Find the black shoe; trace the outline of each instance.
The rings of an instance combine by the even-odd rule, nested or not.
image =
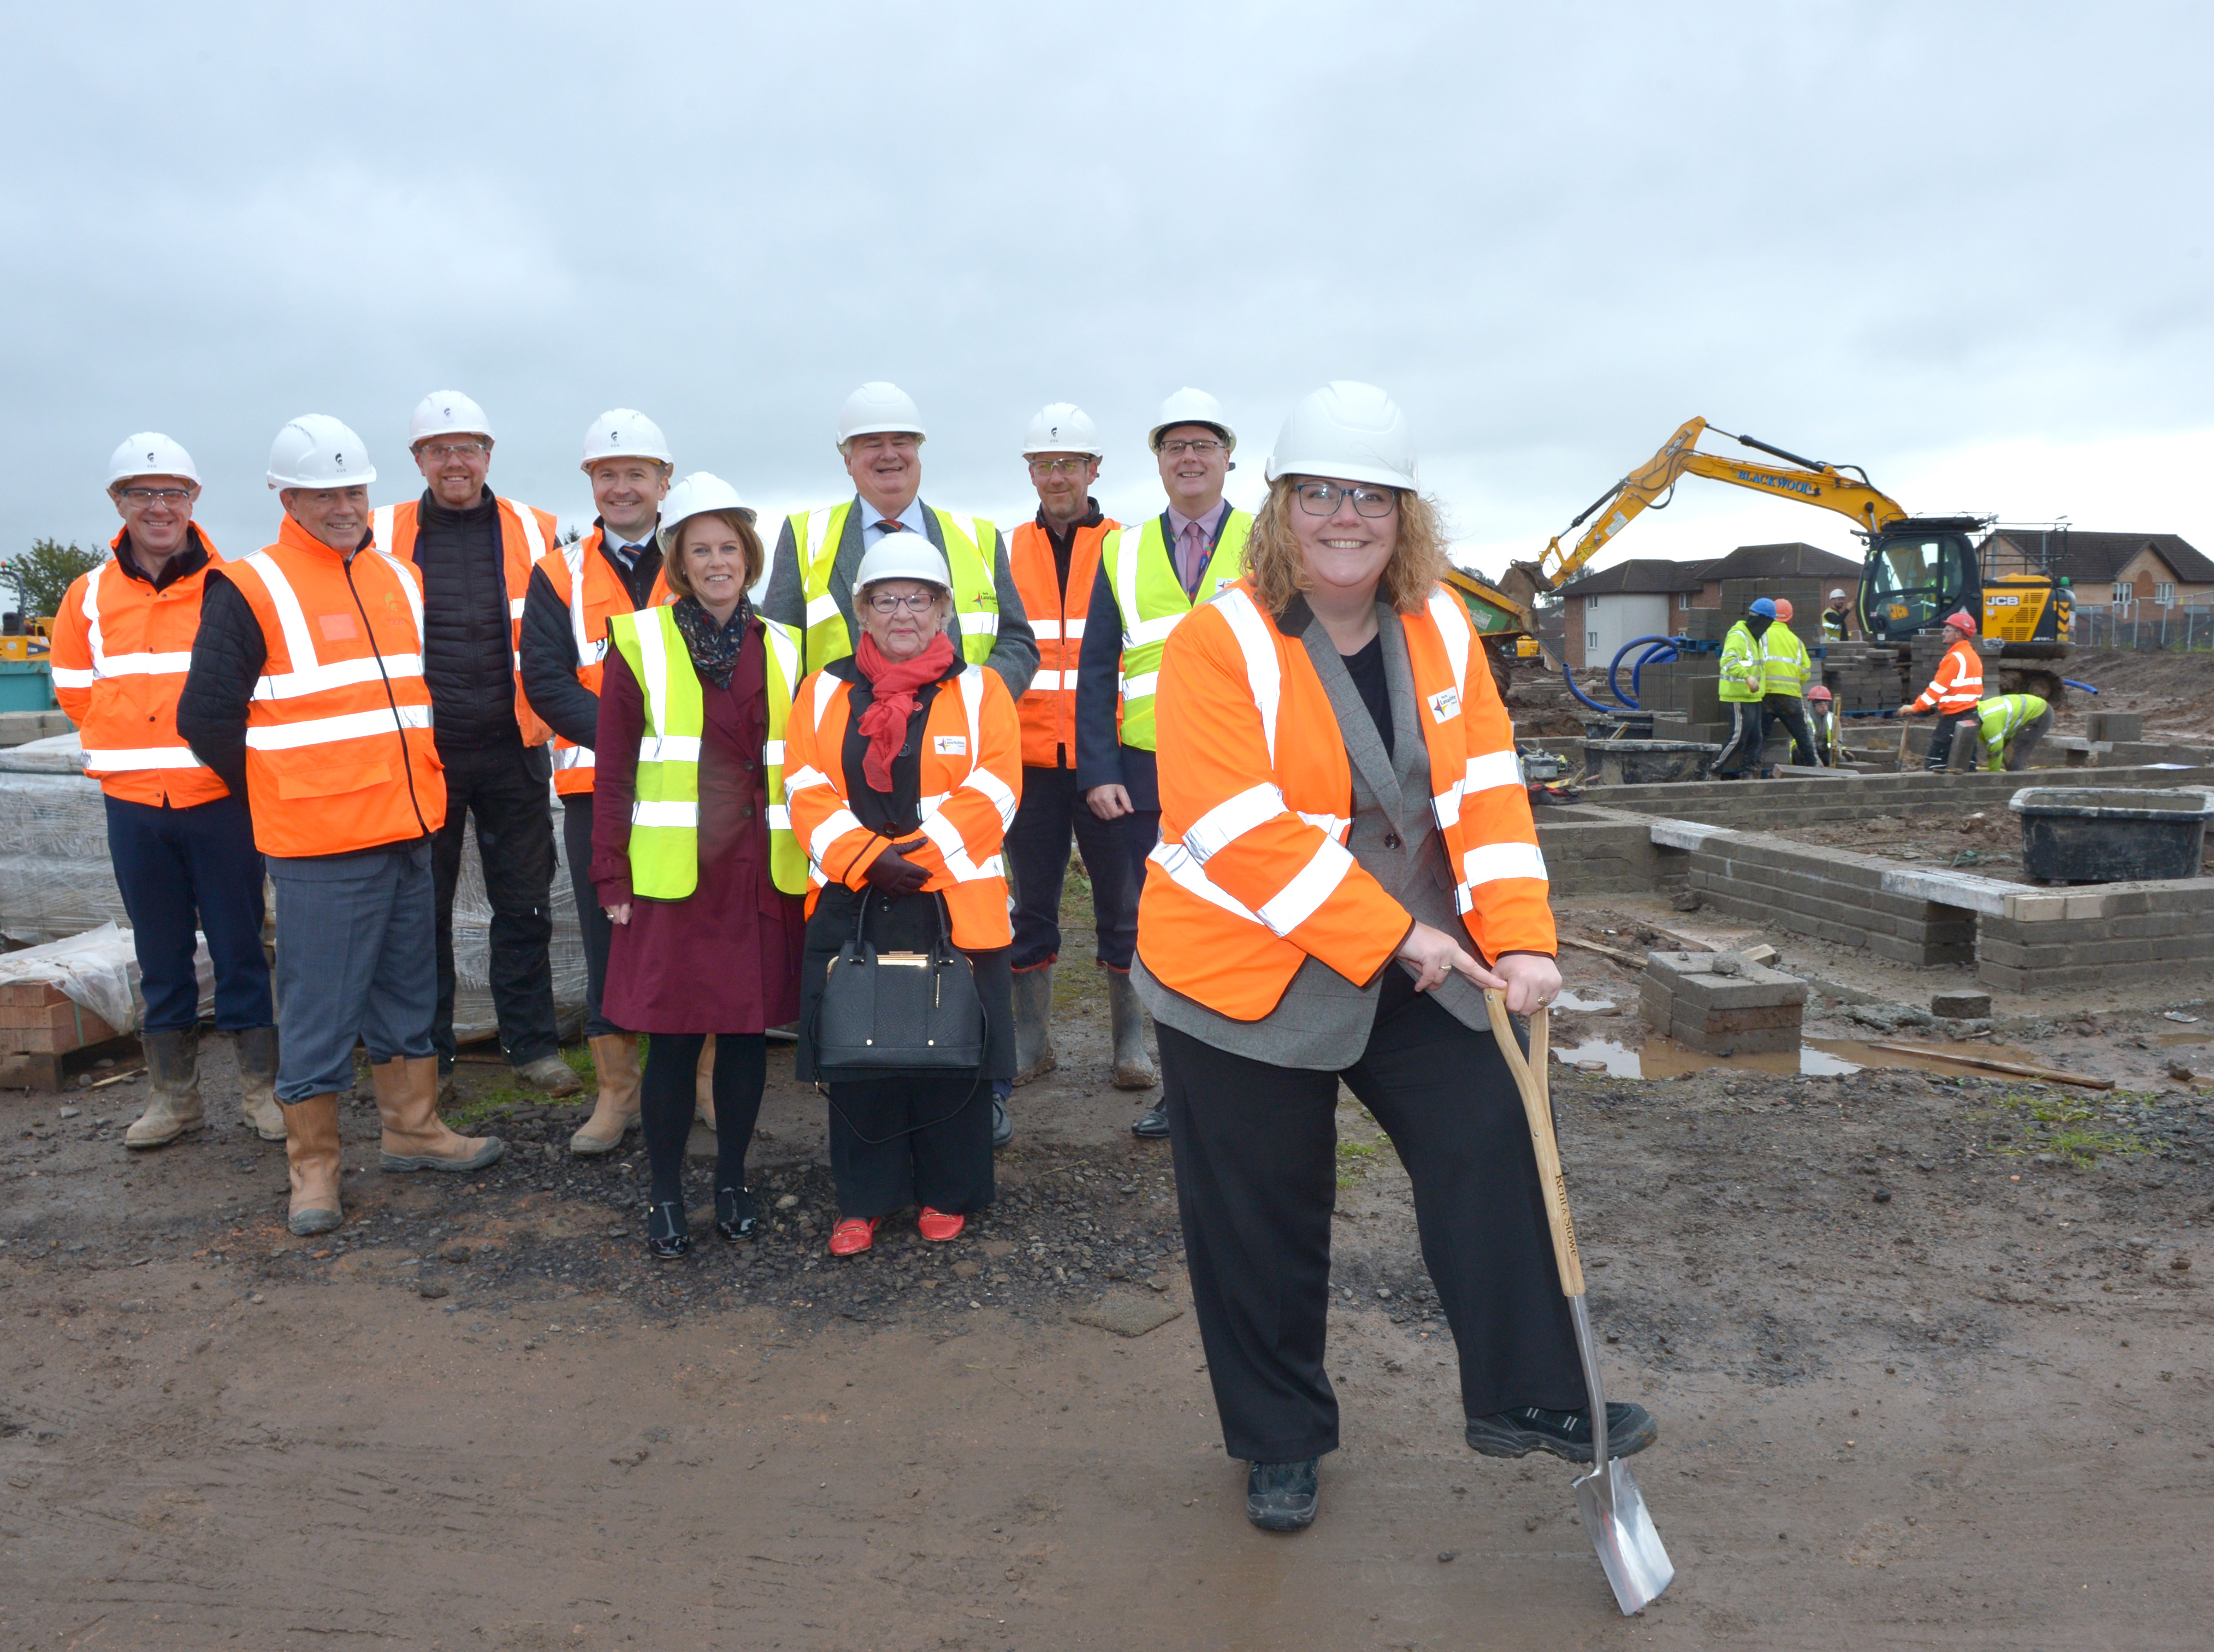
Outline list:
[[[681,1202],[656,1202],[651,1206],[646,1242],[650,1254],[659,1259],[676,1259],[688,1254],[690,1244],[684,1210]]]
[[[724,1187],[717,1189],[715,1229],[720,1236],[730,1241],[754,1238],[757,1231],[758,1219],[749,1189]]]
[[[1522,1408],[1467,1421],[1466,1437],[1471,1447],[1483,1455],[1516,1459],[1540,1448],[1574,1463],[1588,1464],[1593,1460],[1589,1411],[1559,1411],[1532,1408]],[[1643,1407],[1630,1402],[1608,1403],[1608,1445],[1611,1456],[1627,1457],[1651,1446],[1658,1438],[1657,1423]]]
[[[995,1094],[993,1098],[992,1113],[992,1147],[995,1152],[1004,1148],[1011,1143],[1013,1137],[1013,1129],[1004,1098]]]
[[[1130,1126],[1133,1135],[1142,1139],[1161,1140],[1169,1138],[1170,1129],[1165,1099],[1157,1103]]]
[[[1297,1532],[1312,1524],[1318,1509],[1318,1459],[1312,1458],[1292,1462],[1250,1464],[1246,1512],[1250,1522],[1262,1530]]]

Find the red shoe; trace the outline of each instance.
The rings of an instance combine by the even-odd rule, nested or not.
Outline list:
[[[933,1242],[945,1242],[958,1237],[965,1228],[965,1215],[940,1213],[929,1206],[920,1208],[917,1222],[918,1232],[924,1239]]]
[[[835,1225],[829,1240],[829,1251],[835,1256],[853,1256],[867,1251],[872,1247],[874,1235],[883,1219],[845,1218]]]

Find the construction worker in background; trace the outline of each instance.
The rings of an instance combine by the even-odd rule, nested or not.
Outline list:
[[[286,1110],[291,1232],[303,1236],[334,1229],[342,1221],[338,1092],[352,1087],[356,1043],[366,1045],[382,1129],[383,1169],[476,1172],[502,1156],[500,1140],[462,1138],[438,1119],[433,1037],[435,898],[431,845],[444,817],[445,796],[424,669],[423,597],[416,570],[373,546],[368,490],[376,474],[357,435],[335,418],[311,413],[285,425],[272,446],[267,480],[285,512],[277,542],[210,571],[177,724],[196,756],[248,802],[276,896],[276,982],[281,1033],[277,1096]]]
[[[1901,717],[1921,715],[1935,710],[1939,718],[1931,737],[1924,766],[1930,773],[1948,768],[1949,750],[1957,723],[1983,699],[1982,657],[1975,644],[1976,621],[1966,611],[1952,614],[1942,622],[1953,639],[1927,687],[1915,701],[1900,708]]]
[[[1807,696],[1822,762],[1828,766],[1842,766],[1844,750],[1839,719],[1832,691],[1825,685],[1817,683],[1808,689]]]
[[[1834,588],[1828,593],[1828,602],[1820,616],[1824,639],[1828,641],[1845,640],[1849,634],[1849,613],[1845,591],[1841,588]]]
[[[1057,1065],[1050,1035],[1054,971],[1061,939],[1057,916],[1073,837],[1091,881],[1098,964],[1110,973],[1113,992],[1124,993],[1136,935],[1136,905],[1140,885],[1122,843],[1123,829],[1085,806],[1078,781],[1076,719],[1082,650],[1104,540],[1119,527],[1090,495],[1103,456],[1092,419],[1070,403],[1055,403],[1040,411],[1030,425],[1023,451],[1040,505],[1035,518],[1015,528],[1010,538],[1011,568],[1040,647],[1040,670],[1018,703],[1024,773],[1020,806],[1005,841],[1014,898],[1012,962],[1017,1085],[1026,1083]]]
[[[852,580],[862,557],[889,533],[920,533],[946,558],[952,578],[958,645],[965,659],[996,670],[1012,696],[1023,695],[1038,666],[1038,650],[1011,572],[1006,548],[992,523],[921,502],[920,449],[927,437],[915,402],[896,385],[875,381],[856,389],[841,409],[837,447],[856,490],[854,499],[787,517],[780,534],[760,606],[764,620],[803,632],[804,674],[852,654],[857,633],[853,610]]]
[[[1763,706],[1765,726],[1780,724],[1789,731],[1792,743],[1792,762],[1800,766],[1815,766],[1820,760],[1813,732],[1808,720],[1803,697],[1814,667],[1805,644],[1790,627],[1795,610],[1787,598],[1774,600],[1775,621],[1761,638]]]
[[[1238,438],[1219,401],[1204,392],[1186,386],[1163,401],[1148,438],[1170,505],[1160,516],[1107,534],[1089,606],[1077,694],[1078,783],[1092,813],[1118,825],[1133,885],[1142,890],[1147,860],[1159,840],[1159,798],[1156,754],[1156,684],[1166,639],[1189,613],[1241,578],[1251,514],[1229,505],[1223,494]],[[1158,1080],[1146,1048],[1144,1010],[1125,973],[1110,971],[1116,1087],[1149,1089]],[[1158,1100],[1131,1127],[1141,1138],[1166,1140],[1169,1125],[1162,1100]]]
[[[425,590],[424,677],[433,703],[435,738],[447,792],[447,816],[432,849],[437,917],[437,1004],[433,1034],[441,1068],[441,1101],[453,1100],[455,970],[451,921],[468,818],[474,817],[478,853],[490,909],[488,976],[501,1047],[521,1080],[551,1096],[575,1095],[583,1086],[560,1054],[550,967],[550,892],[556,863],[547,792],[550,730],[531,712],[519,682],[519,646],[525,599],[533,569],[559,541],[553,514],[492,493],[486,483],[495,437],[482,408],[459,391],[434,390],[410,415],[409,449],[426,486],[419,499],[377,508],[371,519],[378,548],[417,567]]]
[[[2054,719],[2049,702],[2037,695],[2023,693],[2000,695],[1978,702],[1969,716],[1958,719],[1951,746],[1950,768],[1954,772],[1997,771],[2017,772],[2027,768],[2029,756],[2052,729]]]
[[[245,1121],[266,1141],[284,1139],[284,1116],[275,1099],[278,1048],[264,937],[264,866],[245,798],[193,752],[177,730],[176,710],[199,621],[207,572],[222,560],[192,517],[201,484],[189,454],[169,437],[149,431],[127,437],[111,456],[108,493],[125,523],[112,542],[113,558],[74,581],[55,615],[50,661],[56,699],[79,731],[87,774],[101,784],[110,859],[131,930],[145,1004],[141,1034],[153,1098],[124,1135],[128,1147],[156,1148],[201,1125],[196,932],[204,932],[214,970],[216,1027],[232,1035]]]
[[[1758,773],[1765,732],[1763,639],[1776,621],[1776,604],[1764,597],[1751,603],[1746,617],[1734,624],[1725,636],[1720,659],[1718,699],[1730,715],[1730,733],[1710,765],[1709,774],[1719,779],[1740,779],[1749,762]]]
[[[520,645],[523,687],[530,708],[554,731],[554,774],[563,811],[563,838],[586,964],[586,1033],[598,1080],[595,1111],[571,1138],[571,1152],[588,1157],[614,1152],[640,1118],[638,1037],[605,1019],[602,1006],[612,931],[591,878],[595,745],[597,737],[599,695],[611,617],[672,602],[656,532],[674,461],[658,425],[635,410],[616,407],[600,415],[585,431],[580,467],[590,480],[596,511],[593,529],[576,543],[549,548],[530,576]]]

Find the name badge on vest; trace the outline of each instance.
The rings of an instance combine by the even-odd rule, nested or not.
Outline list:
[[[933,750],[936,755],[942,756],[965,756],[968,752],[967,737],[960,735],[940,735],[933,737]]]
[[[1428,697],[1428,703],[1434,721],[1441,724],[1458,713],[1460,708],[1459,694],[1456,688],[1448,688]]]

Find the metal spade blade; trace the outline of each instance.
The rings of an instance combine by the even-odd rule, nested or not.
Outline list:
[[[1646,1507],[1642,1492],[1626,1460],[1614,1458],[1605,1466],[1574,1482],[1581,1516],[1623,1614],[1632,1615],[1659,1597],[1673,1579],[1673,1567]]]

